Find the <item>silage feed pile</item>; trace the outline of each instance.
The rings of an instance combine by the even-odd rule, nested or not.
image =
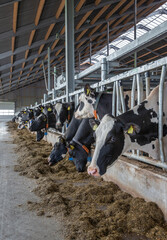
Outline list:
[[[18,165],[15,166],[15,170],[21,175],[36,179],[37,183],[37,187],[33,190],[36,195],[40,197],[40,202],[32,202],[27,200],[27,205],[30,210],[35,211],[38,216],[45,215],[46,217],[59,216],[63,217],[63,223],[66,227],[65,235],[65,239],[70,240],[142,240],[167,240],[167,224],[165,223],[163,213],[155,203],[151,202],[147,202],[141,198],[134,198],[131,195],[120,190],[118,186],[111,182],[105,182],[100,179],[96,179],[90,176],[86,173],[80,173],[76,172],[75,167],[71,161],[66,158],[53,167],[49,167],[47,159],[53,146],[44,141],[36,142],[35,135],[31,134],[26,129],[20,130],[17,129],[17,124],[9,123],[8,127],[13,136],[13,143],[17,144],[16,151],[19,155],[18,160]]]

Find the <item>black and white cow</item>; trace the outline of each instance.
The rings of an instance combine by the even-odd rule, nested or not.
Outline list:
[[[29,128],[30,131],[40,131],[42,129],[50,127],[54,128],[55,126],[56,120],[55,116],[53,112],[53,108],[52,104],[48,103],[50,104],[46,104],[46,105],[43,109],[41,113],[34,119],[30,121]]]
[[[48,159],[49,165],[52,166],[56,164],[58,162],[62,160],[67,152],[67,146],[68,144],[72,139],[77,131],[78,128],[82,120],[75,119],[74,115],[70,123],[68,128],[67,129],[64,137],[60,137],[58,142],[55,143],[50,155]]]
[[[81,94],[79,98],[80,105],[78,109],[75,113],[75,117],[79,119],[84,118],[90,118],[94,117],[99,119],[100,121],[105,114],[112,113],[112,93],[108,93],[104,92],[100,93],[95,91],[94,89],[90,88],[89,84],[86,84],[84,89],[84,93]],[[127,94],[125,97],[125,102],[126,110],[130,110],[129,109],[128,105],[129,97]]]
[[[123,114],[115,118],[109,114],[104,116],[100,124],[97,128],[95,132],[96,138],[96,146],[92,161],[88,169],[88,173],[94,176],[103,175],[105,174],[107,170],[119,157],[121,155],[128,150],[133,149],[137,149],[146,152],[154,159],[159,159],[158,128],[158,118],[159,116],[158,111],[159,99],[158,101],[159,91],[158,85],[145,100],[140,104]],[[166,99],[167,95],[167,83],[165,83],[164,88],[164,102],[163,125],[163,135],[164,147],[167,143],[167,103]],[[165,158],[167,161],[167,149],[165,146],[164,150],[165,154]],[[94,121],[91,121],[91,125],[95,128],[96,124]]]
[[[56,119],[56,125],[55,127],[56,129],[61,131],[62,128],[65,121],[69,124],[73,116],[75,106],[74,108],[74,102],[70,102],[72,103],[57,103],[55,104],[53,112],[54,112]]]
[[[83,119],[75,135],[72,140],[69,144],[69,154],[75,165],[78,172],[82,172],[85,171],[86,166],[88,157],[90,154],[90,152],[91,144],[94,143],[93,131],[89,123],[89,119],[87,118],[88,119]]]

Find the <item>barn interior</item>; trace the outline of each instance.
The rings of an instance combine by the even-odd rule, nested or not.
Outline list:
[[[2,198],[0,197],[0,207],[2,211],[0,231],[0,239],[6,240],[51,239],[63,240],[84,239],[98,240],[137,239],[152,239],[165,240],[167,232],[167,172],[167,161],[164,130],[165,118],[165,92],[167,53],[167,0],[44,0],[0,0],[0,7],[0,135],[2,161],[0,166]],[[152,90],[159,85],[158,116],[158,159],[153,159],[147,151],[131,150],[121,155],[116,163],[108,168],[102,182],[91,177],[87,179],[85,171],[82,180],[81,173],[76,177],[66,162],[51,167],[46,160],[50,155],[52,146],[66,135],[68,119],[63,125],[61,131],[52,126],[44,129],[41,134],[44,141],[41,146],[47,153],[42,152],[44,160],[44,169],[40,166],[38,170],[28,172],[25,161],[26,157],[33,166],[37,160],[33,152],[35,161],[30,158],[27,152],[33,150],[41,145],[36,145],[36,141],[28,142],[31,136],[36,137],[37,131],[33,135],[29,129],[29,119],[25,121],[19,119],[20,113],[24,114],[30,109],[34,112],[38,107],[55,106],[59,103],[63,104],[73,102],[76,107],[80,102],[80,96],[88,84],[99,95],[98,102],[103,92],[112,94],[112,116],[116,117],[126,113],[126,104],[124,97],[128,94],[129,108],[140,105],[144,99],[148,97]],[[70,191],[70,186],[86,187],[88,181],[98,189],[103,183],[106,193],[106,198],[114,193],[114,187],[108,184],[112,183],[117,184],[124,193],[130,194],[137,199],[142,198],[147,202],[154,202],[162,212],[162,220],[160,210],[148,205],[148,211],[153,212],[152,221],[157,224],[150,223],[149,230],[141,231],[136,227],[131,227],[129,211],[123,213],[124,217],[120,216],[120,223],[124,219],[128,231],[122,230],[117,234],[112,224],[112,230],[107,227],[101,219],[103,215],[99,215],[100,221],[104,228],[99,234],[97,223],[91,221],[91,229],[86,219],[86,210],[77,212],[77,200],[70,205],[76,205],[74,212],[79,215],[77,220],[69,213],[70,206],[69,201],[74,198]],[[52,198],[52,189],[48,194],[44,191],[53,176],[47,175],[48,172],[57,175],[52,182],[56,183],[53,192],[60,190],[63,183],[67,184],[66,189],[58,194],[69,200],[60,206],[61,212],[52,207],[46,197],[44,201],[48,201],[48,209],[42,205],[32,203],[40,201],[39,198],[45,195]],[[28,190],[33,191],[33,184],[38,185],[32,177],[43,182],[45,187],[36,194],[32,195]],[[106,204],[100,205],[100,199],[95,209],[91,209],[93,215],[95,210],[106,210]],[[70,221],[70,215],[75,224],[83,230],[76,230]],[[96,146],[94,142],[91,146],[91,159]],[[139,225],[143,217],[137,219],[135,224]],[[78,196],[81,192],[72,190]],[[64,206],[69,207],[64,214]],[[85,234],[84,227],[90,230]],[[41,175],[37,175],[37,171],[42,171]],[[15,118],[15,123],[8,122]],[[57,205],[60,198],[54,201]],[[157,220],[154,215],[157,210]],[[45,150],[45,143],[49,146]],[[115,229],[119,229],[118,222]],[[143,200],[138,202],[139,207]],[[71,182],[72,177],[76,182]],[[112,191],[108,192],[110,186]],[[72,118],[69,112],[68,117]],[[62,161],[67,160],[67,156]],[[90,202],[86,200],[86,205]]]

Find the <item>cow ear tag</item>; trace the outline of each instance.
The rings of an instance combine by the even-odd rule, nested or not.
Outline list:
[[[73,150],[74,148],[74,146],[72,145],[70,145],[70,149]]]
[[[52,110],[49,106],[48,111],[52,111]]]
[[[127,134],[133,134],[134,130],[133,126],[131,125],[127,132],[129,133]]]
[[[93,131],[97,131],[96,130],[98,126],[96,123],[93,127]]]
[[[66,109],[69,110],[70,110],[70,106]]]
[[[87,89],[87,95],[89,95],[90,91],[90,89]]]

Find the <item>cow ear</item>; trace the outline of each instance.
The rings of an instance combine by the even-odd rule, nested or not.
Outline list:
[[[90,119],[89,122],[90,126],[92,127],[93,131],[96,131],[97,128],[100,123],[99,121],[92,119]]]
[[[89,96],[91,92],[91,89],[89,84],[86,84],[84,88],[84,93],[85,91],[86,96]]]
[[[140,127],[140,126],[134,123],[129,123],[125,124],[124,131],[125,129],[125,132],[131,136],[132,136],[139,133],[141,128]]]

